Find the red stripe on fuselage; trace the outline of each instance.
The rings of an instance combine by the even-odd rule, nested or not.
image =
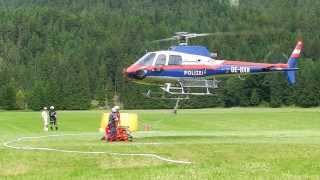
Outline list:
[[[236,66],[240,66],[257,67],[263,68],[274,67],[282,68],[286,68],[289,66],[286,64],[279,64],[281,63],[277,64],[263,63],[257,63],[242,61],[231,61],[225,60],[227,61],[224,61],[223,65],[228,65],[232,66],[232,65]]]

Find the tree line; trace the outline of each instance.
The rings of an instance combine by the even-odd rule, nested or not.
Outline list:
[[[218,52],[220,59],[240,59],[261,62],[286,62],[297,40],[303,39],[305,46],[302,57],[298,62],[297,85],[289,86],[284,75],[280,73],[247,76],[243,81],[236,77],[223,78],[214,96],[196,97],[182,102],[183,108],[251,106],[268,106],[272,107],[291,106],[311,107],[320,105],[320,64],[319,59],[320,35],[318,31],[320,27],[320,0],[272,0],[268,1],[258,0],[242,0],[239,7],[230,6],[229,1],[213,0],[164,0],[160,1],[150,0],[96,0],[92,1],[82,0],[2,0],[0,8],[0,109],[28,109],[39,110],[42,106],[54,105],[59,109],[86,109],[104,107],[120,104],[126,109],[141,108],[173,108],[175,101],[147,99],[141,95],[150,88],[156,91],[156,88],[130,83],[122,75],[122,70],[134,62],[147,51],[166,49],[173,43],[153,43],[151,41],[171,36],[173,32],[181,31],[196,32],[232,32],[225,35],[195,39],[190,43],[205,45],[212,51]]]

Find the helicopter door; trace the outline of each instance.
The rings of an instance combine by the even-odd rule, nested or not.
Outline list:
[[[178,55],[169,55],[169,59],[168,64],[170,66],[176,66],[175,68],[181,69],[180,68],[182,65],[182,56]],[[179,70],[179,74],[181,71],[182,70]],[[181,75],[182,76],[183,74],[183,70]]]
[[[177,66],[182,65],[182,57],[179,55],[171,55],[170,54],[169,59],[168,65],[179,65]]]
[[[165,54],[159,54],[155,62],[155,71],[161,71],[163,70],[163,66],[166,65],[166,59],[167,59]]]

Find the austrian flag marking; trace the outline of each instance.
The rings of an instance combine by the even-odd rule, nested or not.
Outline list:
[[[293,54],[298,55],[300,54],[301,50],[302,49],[295,49],[293,53]]]
[[[291,57],[294,58],[299,58],[300,56],[301,51],[303,46],[303,43],[300,41],[299,41],[296,46],[293,52],[292,53]]]

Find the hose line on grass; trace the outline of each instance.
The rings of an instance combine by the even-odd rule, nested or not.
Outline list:
[[[83,134],[66,134],[52,135],[42,136],[26,137],[22,137],[12,140],[3,143],[4,146],[8,148],[20,150],[32,150],[47,151],[51,151],[67,153],[87,154],[106,154],[116,156],[136,156],[147,157],[152,158],[171,163],[182,164],[191,164],[191,161],[174,160],[160,156],[156,154],[148,153],[116,153],[112,152],[96,151],[88,151],[70,150],[58,149],[54,148],[40,147],[20,146],[11,145],[14,143],[20,142],[26,139],[37,139],[51,137],[71,136],[88,135],[87,133],[85,134],[81,133]]]

